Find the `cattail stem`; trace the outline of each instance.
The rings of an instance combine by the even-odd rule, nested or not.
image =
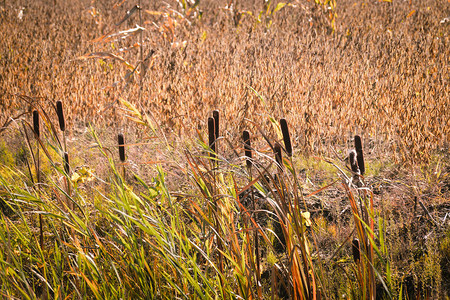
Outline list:
[[[39,189],[40,191],[40,146],[39,148],[40,141],[39,143],[40,135],[40,129],[39,114],[37,110],[33,110],[33,130],[37,141],[36,146],[36,161],[35,163],[37,183],[37,191],[38,195],[40,194]],[[42,214],[39,214],[39,228],[40,232],[39,239],[41,249],[42,251],[44,246],[43,225],[43,221]]]
[[[218,110],[214,110],[213,112],[214,124],[214,136],[215,150],[216,154],[218,153],[219,149],[218,148],[219,128],[219,112]],[[215,161],[216,169],[218,166],[218,160]],[[217,159],[217,154],[216,156]]]
[[[260,275],[261,275],[260,268],[259,244],[258,237],[258,228],[255,228],[254,235],[254,244],[255,250],[254,248],[256,263],[256,272],[257,288],[258,296],[261,300],[262,296],[262,291],[260,283],[261,280]],[[250,135],[246,129],[243,133],[243,139],[245,152],[246,162],[247,167],[249,170],[249,182],[253,181],[252,176],[252,152],[251,148]],[[253,210],[256,214],[256,203],[254,195],[254,191],[253,187],[249,187],[251,188],[251,195],[253,206]]]
[[[66,206],[72,210],[73,210],[73,205],[70,200],[69,198],[71,194],[70,175],[70,167],[69,156],[67,152],[64,152],[63,156],[64,170],[66,174],[67,175],[65,179],[66,189],[68,197],[66,199]]]

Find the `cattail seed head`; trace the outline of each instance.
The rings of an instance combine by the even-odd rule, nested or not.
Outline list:
[[[359,174],[359,171],[357,159],[357,154],[355,150],[351,150],[349,153],[349,160],[352,172]]]
[[[359,240],[355,238],[352,242],[352,252],[353,258],[356,264],[357,263],[360,261],[360,244]]]
[[[213,113],[214,122],[215,134],[215,138],[216,140],[219,136],[219,112],[218,110],[214,110]]]
[[[125,161],[125,152],[124,141],[124,137],[122,133],[119,133],[118,136],[119,154],[120,161],[123,162]]]
[[[58,100],[56,103],[56,106],[57,114],[59,122],[60,130],[64,132],[65,130],[65,122],[63,110],[62,102]]]
[[[63,158],[64,162],[64,169],[67,175],[70,171],[69,156],[67,152],[64,152]]]
[[[283,165],[282,156],[281,146],[277,141],[274,146],[274,149],[275,159],[277,163],[278,167],[280,171],[283,169]]]
[[[365,171],[365,166],[363,152],[361,136],[355,135],[354,141],[355,145],[355,149],[357,154],[357,159],[358,165],[360,172],[361,175],[364,175]]]
[[[251,167],[252,165],[252,160],[251,162],[252,157],[252,153],[250,139],[250,135],[248,131],[244,129],[243,133],[243,137],[244,145],[246,160],[247,167]]]
[[[289,157],[292,157],[292,146],[287,123],[286,119],[282,118],[281,120],[280,118],[280,123],[283,136],[284,143],[286,151]]]
[[[39,114],[37,110],[34,110],[33,113],[33,129],[37,137],[40,137],[40,129],[39,118]]]
[[[216,151],[215,142],[215,121],[213,117],[209,117],[208,120],[208,130],[209,142],[209,146],[214,153]]]

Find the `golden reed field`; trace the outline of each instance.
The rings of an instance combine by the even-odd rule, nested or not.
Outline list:
[[[260,0],[27,0],[0,0],[0,298],[5,299],[400,299],[450,299],[450,0],[304,0],[286,1]]]
[[[268,113],[276,118],[286,117],[293,126],[293,134],[300,149],[312,151],[324,150],[324,143],[347,138],[350,133],[359,133],[381,141],[405,159],[429,158],[429,151],[448,145],[450,123],[449,70],[449,1],[339,1],[334,9],[307,1],[295,1],[272,14],[277,2],[267,10],[263,1],[201,1],[195,8],[183,7],[175,1],[143,1],[140,21],[137,12],[117,26],[134,4],[127,1],[114,7],[115,1],[38,1],[4,1],[1,14],[1,69],[0,92],[3,124],[8,117],[28,110],[30,105],[19,96],[24,95],[43,102],[61,100],[68,109],[69,122],[84,124],[92,123],[110,125],[114,120],[123,125],[123,118],[114,118],[114,103],[121,97],[149,112],[167,128],[189,132],[206,121],[206,115],[214,109],[222,111],[224,127],[233,132],[243,128],[244,117],[258,123],[266,122]],[[141,49],[146,68],[141,83],[140,66],[130,75],[139,62]],[[103,52],[103,57],[86,58],[94,52]],[[129,66],[119,59],[109,58],[109,54],[120,56]],[[136,29],[132,32],[113,35],[130,29]],[[137,23],[145,29],[141,35]],[[264,104],[254,91],[264,98]],[[330,18],[335,15],[335,24]],[[139,44],[142,37],[142,50]]]

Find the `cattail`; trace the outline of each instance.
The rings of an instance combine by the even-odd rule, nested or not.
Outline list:
[[[357,154],[355,150],[351,150],[349,153],[349,160],[352,172],[359,174],[359,171],[357,159]]]
[[[355,135],[354,142],[357,155],[357,160],[361,176],[362,175],[364,175],[365,171],[365,167],[364,160],[362,144],[361,137],[357,135]]]
[[[353,258],[356,264],[357,263],[360,261],[360,243],[358,239],[356,237],[352,242],[352,250]]]
[[[118,136],[119,151],[119,155],[120,161],[125,162],[125,152],[124,141],[124,137],[122,133],[119,133]]]
[[[56,103],[57,117],[58,115],[59,124],[61,131],[65,132],[65,122],[63,110],[62,102],[58,100]]]
[[[277,141],[274,146],[274,149],[275,159],[277,163],[278,167],[280,170],[280,172],[283,168],[282,155],[281,146]]]
[[[215,139],[218,139],[219,135],[219,112],[218,110],[214,110],[213,113],[214,122],[215,134]]]
[[[219,112],[218,110],[214,110],[213,112],[214,124],[214,129],[215,141],[214,146],[215,144],[214,150],[217,154],[218,150],[218,144],[217,140],[219,136]],[[216,162],[217,164],[217,161]]]
[[[244,150],[245,148],[246,163],[249,168],[252,166],[252,153],[250,139],[250,135],[248,131],[246,130],[244,130],[243,132]]]
[[[292,157],[292,146],[287,123],[286,119],[282,118],[281,120],[280,118],[280,123],[283,136],[284,143],[286,151],[289,157]]]
[[[69,175],[70,171],[69,156],[67,152],[64,152],[64,169],[67,175],[68,173]]]
[[[39,118],[39,114],[37,110],[34,110],[33,113],[33,129],[37,137],[40,137],[40,131]]]
[[[209,117],[208,120],[208,128],[209,142],[209,146],[214,153],[216,151],[215,138],[215,120],[213,117]],[[211,155],[214,156],[214,154]]]

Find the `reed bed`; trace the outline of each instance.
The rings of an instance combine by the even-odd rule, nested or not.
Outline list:
[[[404,2],[298,1],[195,1],[81,1],[44,3],[39,0],[28,3],[3,1],[0,5],[0,77],[0,137],[0,296],[11,299],[442,299],[449,298],[450,228],[448,135],[449,131],[448,4],[437,1]]]

